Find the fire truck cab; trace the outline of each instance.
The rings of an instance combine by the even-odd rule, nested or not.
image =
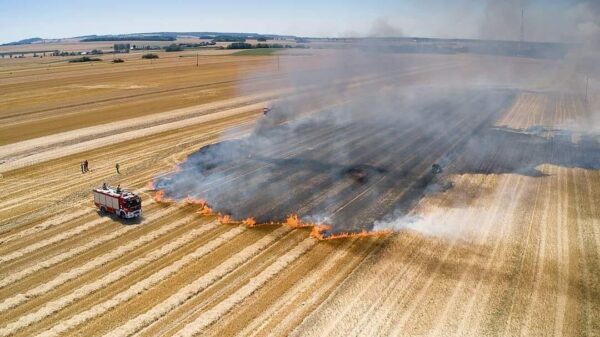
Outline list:
[[[131,192],[124,190],[119,187],[115,188],[104,185],[102,187],[93,189],[94,203],[101,213],[111,213],[123,218],[129,219],[138,217],[142,215],[141,204],[141,198],[137,195]]]

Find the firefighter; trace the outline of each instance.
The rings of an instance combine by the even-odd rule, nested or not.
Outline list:
[[[103,191],[104,190],[107,190],[107,184],[104,182],[102,186]]]
[[[81,162],[80,164],[81,172],[84,173],[85,173],[84,168],[84,162]]]
[[[116,193],[119,194],[121,193],[120,184],[119,184],[116,189]]]
[[[119,162],[118,164],[117,162],[115,166],[117,174],[120,174],[119,168],[120,168]]]
[[[88,164],[89,166],[88,160],[85,160],[84,163],[84,170],[85,172],[89,172],[89,168]]]

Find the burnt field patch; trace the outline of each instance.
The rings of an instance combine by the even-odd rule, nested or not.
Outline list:
[[[329,224],[332,232],[371,230],[374,222],[400,210],[407,213],[427,192],[442,192],[452,185],[444,179],[442,171],[447,164],[449,154],[460,152],[470,138],[489,128],[513,99],[515,93],[508,91],[473,90],[441,90],[426,88],[406,94],[392,94],[385,97],[364,98],[357,104],[351,104],[270,126],[269,119],[277,117],[277,109],[264,116],[253,133],[244,139],[232,140],[206,146],[189,156],[180,166],[180,170],[155,182],[155,187],[164,191],[166,197],[180,200],[188,197],[205,200],[213,210],[239,220],[253,218],[257,223],[282,222],[291,214],[297,214],[304,222]]]

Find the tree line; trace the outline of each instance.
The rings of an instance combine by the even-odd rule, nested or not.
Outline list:
[[[248,43],[237,42],[229,44],[226,48],[227,49],[243,49],[266,48],[307,48],[307,46],[303,45],[298,45],[294,46],[287,44],[283,45],[285,44],[272,43],[274,44],[259,43],[255,45],[253,45],[249,43]]]

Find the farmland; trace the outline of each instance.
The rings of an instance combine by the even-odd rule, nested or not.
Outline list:
[[[376,55],[378,62],[394,67],[372,67],[371,58],[349,58],[348,63],[340,62],[336,51],[311,50],[301,54],[280,53],[280,67],[276,56],[232,56],[220,51],[164,53],[156,60],[142,60],[139,54],[125,55],[123,64],[111,64],[109,55],[95,64],[70,64],[59,58],[0,60],[0,320],[0,336],[130,336],[194,335],[283,336],[451,336],[595,336],[600,332],[600,181],[597,133],[568,128],[588,120],[590,111],[580,95],[554,86],[556,61],[464,55]],[[155,202],[156,190],[148,185],[194,170],[191,160],[210,145],[256,140],[257,127],[269,144],[227,159],[227,167],[217,167],[221,181],[193,197],[207,199],[213,209],[240,220],[250,217],[268,225],[252,227],[236,222],[222,224],[217,214],[200,215],[194,202]],[[89,191],[103,182],[137,191],[143,197],[144,217],[129,223],[97,214]],[[326,213],[335,230],[394,229],[394,234],[318,241],[309,229],[282,225],[288,215],[310,216]],[[442,179],[450,188],[413,194],[414,182],[427,176],[432,164],[449,157]],[[350,111],[344,107],[381,107],[375,103],[356,105],[352,102],[390,102],[388,112],[355,110],[352,119],[339,124],[335,111]],[[364,169],[368,179],[356,182],[325,163]],[[285,103],[309,123],[285,133],[294,116],[275,114]],[[191,182],[169,191],[180,199],[209,187]],[[402,119],[398,111],[418,111],[418,119]],[[81,174],[79,163],[87,158],[92,172]],[[411,92],[409,104],[392,94],[396,92]],[[400,218],[386,217],[398,204],[403,212]],[[272,116],[263,114],[263,108],[279,101]],[[380,89],[396,98],[388,100]],[[114,172],[117,161],[122,174]]]

